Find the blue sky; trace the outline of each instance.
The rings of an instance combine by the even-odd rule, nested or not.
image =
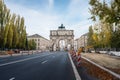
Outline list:
[[[87,32],[88,32],[88,28],[92,23],[92,21],[87,18],[90,18],[89,9],[88,11],[89,5],[89,0],[5,0],[5,3],[7,6],[11,11],[11,13],[15,13],[20,15],[24,17],[25,19],[25,24],[27,27],[27,32],[29,35],[37,33],[38,34],[49,39],[49,31],[52,30],[57,29],[60,24],[63,23],[67,30],[68,29],[74,29],[75,39],[79,37],[83,34]]]

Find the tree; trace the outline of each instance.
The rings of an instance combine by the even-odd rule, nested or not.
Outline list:
[[[103,24],[101,30],[101,31],[103,34],[103,41],[102,39],[103,43],[103,47],[110,48],[111,47],[111,43],[112,33],[112,29],[110,24],[104,23]]]
[[[6,47],[8,35],[9,28],[9,24],[7,24],[5,28],[4,35],[4,41],[3,46]]]
[[[27,39],[26,30],[24,18],[19,16],[20,15],[16,16],[16,14],[11,14],[9,9],[8,9],[4,3],[4,1],[2,0],[0,0],[0,49],[8,48],[11,49],[11,48],[14,49],[18,48],[21,49],[25,49],[26,47],[26,37]]]
[[[35,50],[36,48],[36,44],[34,40],[28,40],[28,49],[31,50]]]
[[[95,43],[94,46],[94,48],[98,48],[99,47],[99,43],[98,34],[96,33],[95,32],[92,36],[93,39]]]
[[[98,30],[99,30],[98,37],[98,42],[100,47],[107,47],[111,48],[109,47],[117,48],[120,44],[119,45],[120,37],[119,39],[120,35],[119,36],[120,29],[119,31],[120,27],[119,24],[120,26],[120,0],[112,0],[110,1],[112,2],[108,3],[104,0],[103,1],[103,2],[100,0],[90,0],[89,4],[91,5],[90,12],[92,16],[91,17],[92,20],[95,21],[102,23],[100,24],[102,25],[97,27],[99,27]],[[113,42],[114,40],[114,44]]]
[[[101,22],[97,23],[99,24],[96,24],[92,27],[93,26],[89,27],[88,40],[88,45],[91,45],[96,48],[105,48],[109,47],[110,49],[111,45],[111,39],[112,35],[111,37],[112,33],[112,29],[109,24]]]
[[[5,43],[4,42],[4,31],[5,27],[9,20],[10,16],[9,12],[10,14],[10,10],[8,9],[7,8],[3,1],[4,0],[0,0],[0,48],[3,48]]]
[[[99,20],[103,20],[108,23],[112,24],[115,23],[116,25],[120,23],[120,0],[112,0],[110,4],[105,2],[105,0],[102,1],[104,2],[102,2],[99,0],[90,0],[89,5],[90,3],[91,7],[90,11],[92,16],[91,19],[95,21],[98,19]]]
[[[20,47],[24,49],[25,49],[26,44],[25,46],[26,42],[26,36],[27,38],[26,28],[24,24],[24,18],[22,17],[20,21],[22,21],[20,23],[19,32],[20,30],[19,36],[20,34],[19,38],[20,36]]]
[[[120,48],[120,27],[118,30],[113,33],[111,41],[112,48]]]
[[[94,46],[94,41],[92,37],[94,32],[93,31],[92,26],[89,27],[88,40],[88,45],[90,46]]]
[[[32,49],[35,50],[36,48],[36,44],[34,40],[32,40]]]
[[[19,40],[19,36],[17,23],[17,19],[18,19],[16,15],[17,14],[13,14],[15,18],[14,17],[14,21],[13,24],[14,22],[13,29],[13,39],[12,48],[17,48],[17,47]]]
[[[23,45],[22,46],[24,50],[26,46],[26,39],[27,35],[26,32],[26,28],[23,29],[22,39]]]
[[[20,48],[20,37],[21,39],[20,34],[20,16],[19,14],[16,18],[15,26],[16,28],[15,32],[16,30],[16,36],[15,34],[16,38],[16,47],[19,48]]]
[[[7,37],[7,45],[9,49],[13,47],[12,46],[13,40],[12,42],[13,38],[13,29],[11,24],[9,27],[9,29]]]

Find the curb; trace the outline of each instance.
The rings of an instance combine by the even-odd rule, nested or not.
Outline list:
[[[81,80],[81,78],[75,66],[69,53],[68,52],[69,58],[70,60],[72,65],[75,76],[76,80]]]

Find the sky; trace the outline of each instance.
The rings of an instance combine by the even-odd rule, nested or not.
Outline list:
[[[75,39],[80,37],[82,35],[88,32],[88,29],[91,24],[92,24],[92,20],[89,19],[91,15],[90,16],[89,10],[88,8],[90,7],[89,2],[89,0],[4,0],[4,1],[7,6],[11,11],[11,13],[14,13],[21,16],[25,18],[25,22],[27,33],[28,35],[37,34],[38,34],[48,39],[49,39],[50,31],[51,30],[57,30],[60,25],[62,24],[64,25],[66,29],[70,30],[74,30]]]

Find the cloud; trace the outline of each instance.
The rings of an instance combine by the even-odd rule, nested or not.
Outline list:
[[[88,32],[88,27],[92,24],[88,19],[89,15],[87,11],[88,11],[86,4],[88,3],[83,4],[84,1],[82,0],[71,0],[70,4],[68,5],[68,9],[67,14],[58,14],[54,13],[55,11],[51,8],[55,7],[54,4],[54,0],[48,0],[49,4],[47,5],[49,6],[51,11],[46,12],[42,10],[38,10],[25,6],[21,5],[16,3],[17,4],[7,1],[6,2],[6,3],[8,7],[9,8],[10,8],[12,13],[14,13],[19,14],[25,18],[25,23],[27,27],[25,28],[27,28],[27,32],[29,35],[37,33],[37,34],[41,34],[40,35],[49,39],[49,34],[50,30],[52,30],[57,29],[60,24],[63,23],[66,27],[68,29],[73,29],[75,33],[75,38],[80,37],[80,35],[84,34],[84,33]]]
[[[51,29],[55,29],[57,27],[54,27],[58,25],[56,24],[60,24],[59,21],[60,20],[58,15],[55,15],[39,11],[38,11],[31,9],[28,8],[24,6],[24,7],[20,5],[16,4],[18,5],[15,4],[9,3],[7,5],[11,10],[12,14],[13,13],[19,14],[25,18],[25,23],[27,27],[26,26],[28,34],[31,34],[29,35],[36,33],[37,33],[43,36],[48,38],[49,34],[49,30]]]
[[[49,7],[50,9],[53,8],[54,4],[54,0],[48,0],[49,2]]]
[[[88,4],[88,0],[83,1],[85,0],[71,0],[71,2],[68,9],[69,11],[69,15],[73,17],[81,17],[83,19],[87,19],[85,18],[90,16],[91,15],[87,12],[90,11],[88,9],[89,5]]]
[[[85,21],[81,21],[77,23],[70,25],[68,25],[68,28],[74,30],[75,38],[78,38],[82,35],[88,32],[89,26],[93,25],[91,24],[93,23],[89,20],[83,20]],[[71,26],[73,27],[70,27]]]

